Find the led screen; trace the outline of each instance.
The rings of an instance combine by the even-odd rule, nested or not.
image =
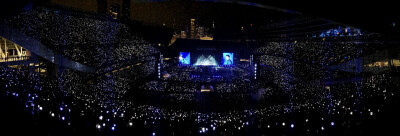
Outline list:
[[[212,55],[205,55],[203,54],[199,56],[198,57],[194,65],[197,66],[197,65],[206,66],[213,66],[218,65],[216,59],[215,61],[215,57]]]
[[[190,52],[179,52],[179,64],[190,64]]]
[[[222,64],[225,65],[233,65],[233,53],[223,53]]]

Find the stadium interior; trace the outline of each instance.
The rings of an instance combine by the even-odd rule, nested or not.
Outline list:
[[[398,108],[400,101],[400,36],[398,7],[392,3],[375,3],[321,2],[312,3],[283,1],[195,0],[23,0],[0,2],[0,101],[2,127],[0,133],[18,135],[142,135],[150,136],[167,135],[369,135],[387,135],[398,132],[400,118]]]

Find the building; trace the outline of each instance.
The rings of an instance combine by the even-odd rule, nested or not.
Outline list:
[[[196,19],[191,19],[190,22],[190,39],[195,39],[195,35],[196,25]]]
[[[29,59],[31,55],[31,52],[24,48],[2,37],[0,37],[0,62],[18,61],[25,60]]]

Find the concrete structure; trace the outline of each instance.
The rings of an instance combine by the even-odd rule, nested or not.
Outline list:
[[[1,23],[0,24],[0,36],[9,41],[11,41],[14,43],[36,55],[41,57],[59,66],[73,69],[84,72],[92,72],[95,70],[94,69],[78,62],[73,61],[59,54],[58,54],[51,49],[46,46],[39,41],[29,36],[24,33],[17,30],[5,24]],[[7,53],[2,53],[6,56],[3,57],[7,57],[9,53],[5,52]],[[22,52],[21,55],[22,57]]]

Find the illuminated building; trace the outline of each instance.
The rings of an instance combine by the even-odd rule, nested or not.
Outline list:
[[[196,25],[196,19],[191,19],[190,22],[190,39],[195,39],[195,35]]]
[[[22,47],[2,37],[0,37],[0,62],[18,61],[25,60],[29,59],[31,55],[30,51],[29,51]]]

